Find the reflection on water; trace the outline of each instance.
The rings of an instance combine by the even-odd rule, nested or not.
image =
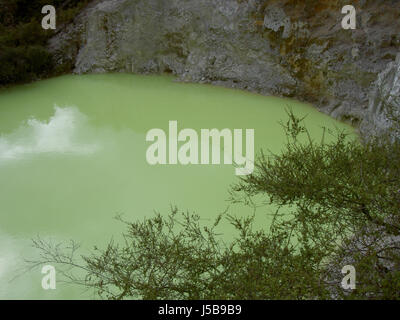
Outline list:
[[[18,159],[32,155],[36,155],[42,153],[68,153],[81,155],[94,153],[98,148],[98,144],[94,143],[86,143],[82,141],[79,135],[79,128],[84,128],[87,120],[85,116],[75,107],[67,107],[61,108],[55,105],[55,112],[48,122],[41,121],[34,118],[28,119],[25,124],[21,126],[14,132],[8,135],[0,136],[0,163],[5,160]]]

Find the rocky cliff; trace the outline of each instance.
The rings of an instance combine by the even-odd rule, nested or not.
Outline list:
[[[384,130],[391,124],[386,114],[387,104],[381,101],[388,98],[400,111],[400,105],[395,97],[400,94],[400,0],[354,0],[350,1],[332,0],[328,1],[314,0],[95,0],[77,16],[72,24],[65,26],[50,40],[49,47],[55,53],[57,64],[71,64],[75,73],[112,72],[157,73],[173,73],[182,81],[209,83],[244,89],[268,95],[291,97],[312,103],[322,111],[359,127],[364,134]],[[343,30],[341,26],[342,15],[341,10],[345,4],[353,4],[357,11],[357,30]]]

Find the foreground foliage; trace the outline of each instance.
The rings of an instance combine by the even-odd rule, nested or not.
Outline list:
[[[232,201],[248,203],[256,196],[261,197],[278,208],[270,227],[256,230],[253,225],[254,217],[237,218],[225,213],[217,217],[214,224],[205,227],[197,215],[179,212],[175,207],[167,217],[158,214],[141,222],[128,222],[120,218],[127,230],[123,242],[112,242],[103,250],[96,248],[91,255],[75,258],[76,244],[66,248],[38,239],[33,242],[41,253],[41,259],[30,263],[33,267],[46,263],[54,263],[84,271],[84,277],[75,276],[68,267],[63,274],[70,281],[96,290],[101,297],[111,299],[139,298],[146,299],[376,299],[400,299],[400,145],[398,141],[387,141],[383,138],[372,140],[363,144],[341,132],[334,134],[334,140],[312,141],[301,121],[289,112],[289,120],[284,125],[288,143],[280,154],[261,155],[256,163],[256,170],[232,188]],[[356,268],[357,286],[355,290],[343,290],[341,268],[348,263]],[[233,241],[225,242],[217,232],[218,225],[227,221],[234,225],[237,233]]]

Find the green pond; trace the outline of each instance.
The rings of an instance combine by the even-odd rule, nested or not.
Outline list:
[[[66,76],[1,90],[0,95],[0,299],[71,299],[92,298],[94,294],[70,285],[57,282],[57,290],[43,290],[41,284],[42,276],[40,268],[23,274],[24,260],[35,256],[37,252],[31,248],[31,239],[37,236],[58,241],[73,239],[82,244],[82,252],[86,252],[96,245],[105,245],[113,236],[117,237],[125,227],[113,217],[122,213],[127,221],[153,216],[154,210],[167,215],[171,206],[197,213],[206,223],[225,210],[234,215],[247,215],[253,212],[252,208],[229,204],[229,186],[238,181],[233,165],[226,164],[200,165],[150,165],[146,159],[146,151],[152,143],[145,140],[150,129],[161,128],[168,134],[169,121],[177,120],[178,129],[191,128],[198,132],[202,129],[244,129],[254,129],[254,142],[256,155],[262,149],[280,152],[286,139],[279,122],[287,120],[285,109],[290,106],[298,116],[307,116],[305,122],[312,136],[317,139],[321,137],[322,127],[352,129],[319,112],[308,105],[295,101],[259,95],[241,91],[206,85],[176,83],[170,76],[143,76],[122,74]],[[259,227],[268,226],[268,207],[257,210],[257,223]],[[227,223],[220,228],[227,238],[231,236],[232,228]]]

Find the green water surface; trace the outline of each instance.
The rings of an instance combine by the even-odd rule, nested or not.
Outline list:
[[[205,85],[175,83],[172,77],[119,74],[104,75],[64,76],[0,91],[0,299],[48,299],[91,298],[93,294],[76,287],[59,283],[56,290],[42,290],[40,269],[34,270],[11,281],[24,264],[22,260],[35,254],[31,247],[30,239],[38,235],[56,240],[74,239],[82,243],[83,250],[88,250],[96,244],[101,246],[123,230],[123,226],[112,218],[121,212],[128,221],[152,216],[155,210],[167,215],[171,205],[199,214],[206,223],[228,208],[230,214],[245,215],[252,213],[252,208],[228,204],[228,187],[238,180],[231,165],[168,165],[150,166],[146,160],[146,150],[151,143],[145,141],[146,133],[153,128],[161,128],[168,132],[168,121],[178,120],[178,130],[186,128],[199,129],[254,129],[256,154],[262,149],[277,152],[282,149],[286,139],[279,122],[287,119],[285,109],[290,105],[298,116],[307,115],[306,124],[313,138],[321,138],[322,127],[352,129],[300,102]],[[268,226],[267,207],[258,213],[257,221],[260,226]],[[228,237],[232,230],[227,226],[222,229]]]

